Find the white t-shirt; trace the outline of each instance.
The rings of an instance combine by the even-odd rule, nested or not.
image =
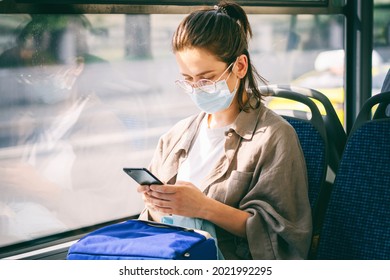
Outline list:
[[[201,124],[199,131],[193,144],[189,151],[188,156],[181,164],[178,170],[177,181],[185,181],[190,182],[199,188],[200,188],[202,182],[209,174],[223,154],[224,153],[225,133],[229,128],[229,126],[218,128],[208,128],[208,115],[206,115]]]

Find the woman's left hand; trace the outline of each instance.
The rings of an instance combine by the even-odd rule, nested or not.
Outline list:
[[[153,205],[153,208],[163,213],[180,215],[190,217],[202,218],[202,208],[208,200],[207,196],[191,183],[178,181],[175,185],[151,185],[149,191],[145,192],[145,197],[148,202]]]

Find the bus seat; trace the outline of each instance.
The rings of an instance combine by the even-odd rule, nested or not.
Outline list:
[[[275,87],[296,92],[311,98],[320,102],[324,109],[322,115],[325,125],[329,150],[329,165],[333,172],[337,170],[340,159],[344,149],[347,137],[346,133],[340,120],[337,115],[336,111],[329,99],[322,93],[316,90],[308,88],[295,86],[285,85],[274,85],[271,87]]]
[[[318,246],[316,259],[390,259],[390,144],[390,118],[373,119],[371,115],[372,108],[377,104],[390,101],[390,96],[387,92],[373,96],[367,100],[362,107],[348,137],[346,145],[335,180],[326,212]]]
[[[325,196],[325,181],[328,164],[328,149],[327,134],[323,118],[316,104],[308,97],[291,90],[284,88],[280,88],[276,86],[260,86],[261,92],[274,98],[282,98],[296,101],[305,104],[310,110],[310,114],[300,111],[289,112],[285,110],[280,111],[272,109],[286,119],[292,125],[296,131],[303,151],[307,167],[309,188],[309,197],[313,218],[313,237],[319,233],[320,225],[320,212],[321,206],[320,197]]]

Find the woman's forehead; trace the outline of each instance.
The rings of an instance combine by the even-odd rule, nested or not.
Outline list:
[[[186,49],[179,51],[175,53],[176,59],[180,69],[181,73],[196,75],[202,72],[210,70],[219,70],[226,67],[226,63],[221,61],[214,55],[207,51],[203,49],[195,48]]]

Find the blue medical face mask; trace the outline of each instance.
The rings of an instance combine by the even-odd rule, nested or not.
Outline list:
[[[231,92],[227,84],[226,80],[222,80],[215,83],[215,85],[209,87],[215,87],[215,91],[211,92],[211,91],[208,92],[204,91],[204,87],[202,88],[194,88],[194,92],[189,94],[191,98],[198,108],[203,111],[207,113],[212,114],[229,108],[234,98],[237,91],[237,87],[238,79],[236,84],[235,89]]]
[[[205,79],[199,80],[196,84],[196,88],[192,84],[184,80],[175,81],[176,83],[186,91],[190,96],[190,97],[199,109],[205,112],[210,114],[218,112],[229,108],[234,98],[237,91],[238,78],[234,89],[231,93],[226,81],[230,78],[231,72],[225,80],[219,80],[235,63],[231,63],[228,67],[222,74],[215,82]]]

